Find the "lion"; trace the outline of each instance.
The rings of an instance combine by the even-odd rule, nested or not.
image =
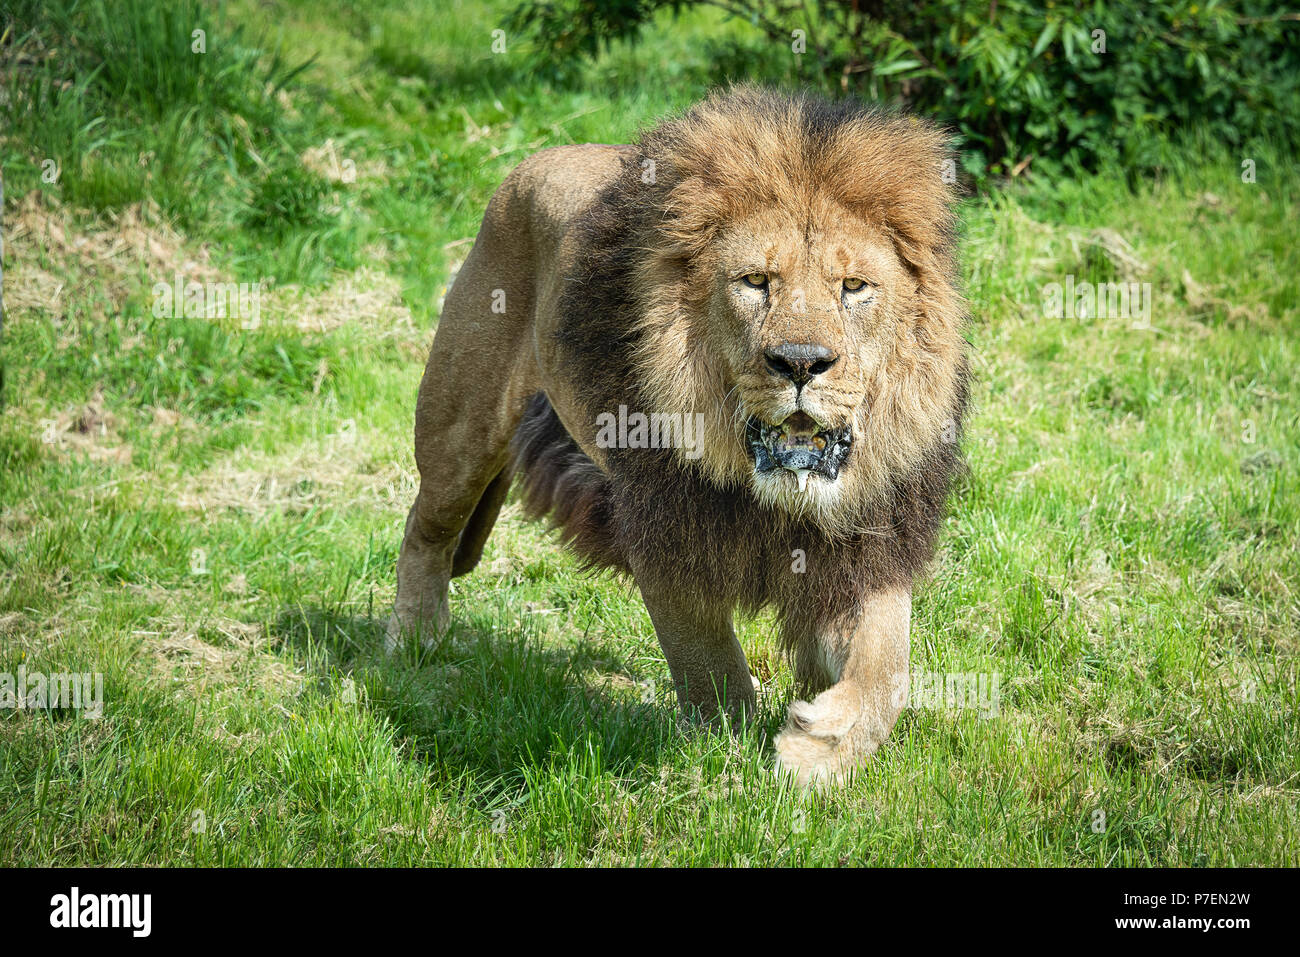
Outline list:
[[[570,145],[543,150],[523,161],[494,193],[473,247],[446,298],[415,406],[415,455],[421,479],[397,562],[398,589],[387,642],[437,635],[449,627],[448,581],[473,569],[515,477],[528,515],[549,518],[588,566],[629,574],[648,610],[682,709],[697,719],[739,722],[756,709],[756,686],[733,628],[733,613],[772,608],[801,691],[775,744],[777,770],[805,786],[846,781],[886,740],[907,698],[912,586],[933,554],[951,483],[963,465],[959,443],[968,389],[966,308],[956,283],[954,193],[942,176],[948,138],[927,122],[862,104],[744,86],[717,93],[626,145]],[[619,424],[650,415],[673,442],[652,442]]]

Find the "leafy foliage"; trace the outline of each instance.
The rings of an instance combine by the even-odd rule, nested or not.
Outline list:
[[[1153,137],[1203,122],[1211,135],[1235,146],[1259,135],[1279,135],[1291,143],[1300,138],[1300,13],[1279,13],[1271,3],[1249,0],[1149,4],[1136,0],[1078,0],[1068,3],[992,0],[987,5],[945,0],[916,3],[909,0],[525,0],[515,9],[513,25],[535,38],[539,58],[563,68],[579,55],[594,56],[616,41],[634,41],[654,24],[659,11],[712,6],[750,23],[770,48],[750,47],[744,55],[718,56],[719,71],[764,80],[781,79],[901,104],[938,116],[962,135],[964,168],[976,176],[1068,167],[1095,168],[1102,158],[1115,157],[1136,170],[1159,165]]]

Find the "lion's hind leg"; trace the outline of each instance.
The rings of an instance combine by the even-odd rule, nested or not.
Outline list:
[[[427,645],[450,625],[449,583],[452,576],[466,573],[475,566],[510,485],[509,444],[529,399],[537,391],[539,374],[529,339],[533,312],[531,285],[527,270],[504,271],[493,264],[509,260],[495,237],[482,234],[449,292],[420,387],[415,414],[415,457],[420,476],[419,492],[408,516],[397,565],[397,594],[385,644],[390,653],[407,636]],[[491,305],[499,294],[510,308],[496,313]]]
[[[477,566],[482,556],[485,544],[495,523],[509,490],[513,476],[512,470],[508,467],[501,470],[488,485],[459,537],[452,560],[451,578],[459,577],[469,573]]]

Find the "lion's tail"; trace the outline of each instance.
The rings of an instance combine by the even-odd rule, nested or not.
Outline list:
[[[612,535],[612,501],[607,477],[570,436],[543,392],[533,396],[511,443],[513,471],[521,477],[521,489],[526,513],[533,518],[547,518],[559,529],[564,540],[590,565],[627,570],[626,562]]]

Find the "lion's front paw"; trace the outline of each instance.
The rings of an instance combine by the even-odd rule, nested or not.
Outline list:
[[[811,702],[797,701],[791,705],[786,727],[775,740],[777,775],[790,775],[800,787],[814,787],[846,783],[853,773],[879,746],[879,736],[871,733],[871,723],[866,719],[861,695],[854,689],[840,685],[822,692]]]

